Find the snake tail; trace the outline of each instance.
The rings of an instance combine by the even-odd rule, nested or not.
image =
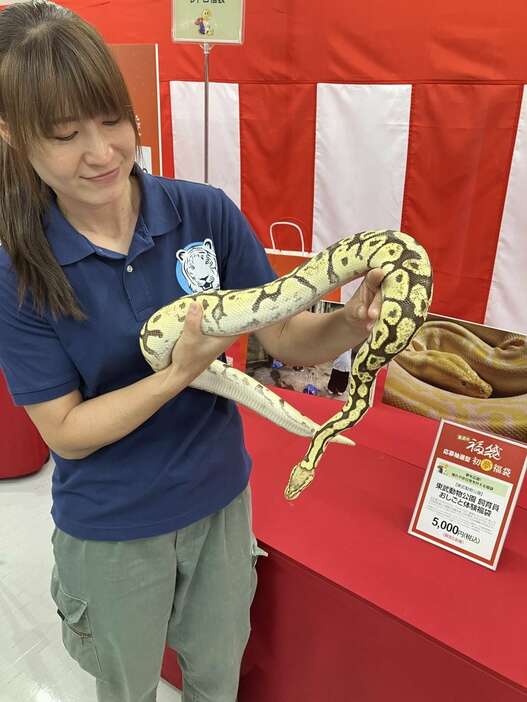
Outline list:
[[[272,390],[250,376],[218,360],[212,363],[202,374],[192,381],[191,387],[225,397],[245,406],[260,415],[286,430],[297,435],[311,438],[321,428],[318,424],[304,415],[283,399],[278,397]],[[343,435],[336,435],[331,440],[335,443],[354,447],[355,442]]]

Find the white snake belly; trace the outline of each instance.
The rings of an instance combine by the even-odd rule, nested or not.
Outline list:
[[[347,401],[339,412],[314,431],[306,456],[293,468],[285,492],[287,499],[294,499],[313,480],[316,467],[330,441],[359,421],[370,407],[375,378],[380,368],[405,348],[425,320],[432,294],[432,271],[426,251],[410,235],[389,230],[363,232],[341,240],[309,259],[290,273],[259,287],[240,290],[220,290],[184,296],[154,313],[143,326],[140,336],[141,351],[156,372],[169,365],[173,347],[182,332],[190,303],[195,300],[203,308],[202,333],[216,336],[231,336],[254,331],[290,317],[313,306],[323,295],[366,273],[373,268],[382,268],[386,273],[382,286],[382,303],[379,317],[356,355],[350,375]],[[223,389],[221,363],[216,361],[190,385],[232,398],[232,390]],[[247,375],[229,368],[230,381],[239,384],[236,401],[251,406],[254,389],[245,379]],[[277,395],[273,406],[284,403]]]
[[[317,423],[305,416],[267,387],[253,378],[220,361],[214,361],[209,367],[192,382],[192,387],[225,397],[243,405],[290,432],[301,436],[312,437],[320,427]],[[337,435],[331,439],[331,442],[354,446],[355,442],[341,435]]]

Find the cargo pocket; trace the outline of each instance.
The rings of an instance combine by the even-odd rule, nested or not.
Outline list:
[[[94,676],[99,677],[102,672],[92,635],[88,614],[88,602],[68,594],[59,586],[52,589],[52,595],[57,607],[57,612],[62,621],[62,637],[65,648],[73,659],[86,671]]]

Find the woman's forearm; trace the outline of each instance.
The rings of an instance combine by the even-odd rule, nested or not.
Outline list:
[[[290,365],[298,365],[309,366],[333,360],[345,351],[355,347],[363,341],[368,334],[366,327],[366,322],[358,320],[351,325],[342,309],[328,314],[304,312],[286,321],[275,341],[270,344],[277,348],[269,349],[269,344],[265,344],[267,351],[280,360]]]
[[[60,433],[60,445],[56,451],[61,456],[68,459],[82,459],[97,450],[122,438],[134,430],[147,420],[169,400],[174,397],[186,387],[188,380],[176,378],[171,369],[167,369],[146,377],[130,385],[82,402],[71,409],[62,422]]]
[[[182,333],[172,350],[171,363],[164,369],[127,386],[83,401],[78,389],[56,399],[26,406],[26,411],[48,445],[56,454],[67,459],[81,459],[103,447],[118,441],[136,429],[151,417],[168,401],[177,395],[197,377],[238,338],[206,336],[201,333],[201,310],[198,305],[191,306]]]

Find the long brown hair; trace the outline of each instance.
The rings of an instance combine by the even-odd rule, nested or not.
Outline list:
[[[94,28],[68,9],[44,0],[35,0],[7,6],[0,14],[0,118],[7,124],[9,143],[0,138],[0,242],[8,253],[17,276],[20,303],[29,292],[35,309],[41,315],[47,307],[54,316],[70,316],[76,319],[85,318],[70,284],[52,252],[43,229],[42,217],[50,203],[51,191],[32,168],[27,155],[33,143],[52,133],[54,125],[65,119],[78,120],[112,113],[130,121],[134,129],[138,149],[140,144],[135,115],[124,79],[107,45]]]

